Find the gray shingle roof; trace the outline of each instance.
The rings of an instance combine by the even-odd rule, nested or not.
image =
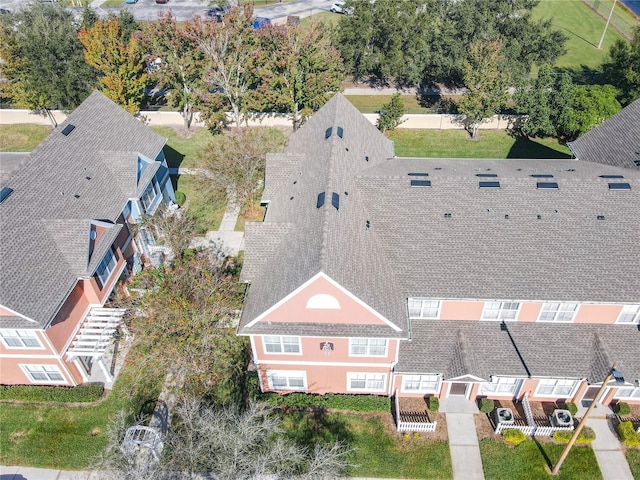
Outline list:
[[[49,323],[79,277],[90,276],[120,228],[115,223],[128,199],[136,196],[141,187],[136,185],[137,153],[154,160],[162,150],[166,140],[98,92],[94,92],[32,152],[29,160],[6,181],[14,192],[0,207],[0,304],[34,320],[43,328]],[[99,241],[89,264],[88,253],[90,222],[93,218],[115,224]],[[158,167],[154,164],[148,168],[140,182],[148,181]],[[68,123],[76,127],[67,137],[60,133]],[[1,326],[5,326],[6,317],[2,317]]]
[[[398,363],[395,368],[396,373],[442,373],[446,379],[461,376],[456,357],[460,355],[460,338],[462,334],[468,346],[464,354],[472,356],[466,364],[468,370],[462,373],[472,375],[488,380],[491,375],[526,377],[567,377],[586,378],[592,383],[601,381],[614,363],[630,381],[640,378],[640,363],[637,358],[640,347],[640,331],[635,325],[563,324],[519,322],[506,323],[508,331],[501,331],[500,322],[462,321],[413,321],[413,340],[402,343]]]
[[[615,115],[576,140],[568,144],[577,159],[584,161],[600,163],[634,169],[640,169],[640,98],[629,105]]]

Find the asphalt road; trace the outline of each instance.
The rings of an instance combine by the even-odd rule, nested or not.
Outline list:
[[[128,8],[137,20],[156,20],[158,15],[171,10],[176,18],[180,21],[191,19],[196,15],[205,16],[210,3],[215,3],[215,1],[187,0],[169,0],[167,4],[156,4],[154,0],[139,0],[134,4],[124,4],[118,7],[111,7],[105,8],[99,7],[101,0],[97,0],[92,3],[92,7],[102,16],[106,16],[110,13],[116,13],[124,8]],[[290,15],[305,17],[324,11],[328,12],[333,0],[299,0],[288,3],[277,3],[271,6],[259,7],[254,10],[255,15],[268,18],[272,20],[285,19]],[[24,0],[2,0],[2,7],[14,12],[25,4]],[[80,13],[81,9],[77,8],[68,9]]]

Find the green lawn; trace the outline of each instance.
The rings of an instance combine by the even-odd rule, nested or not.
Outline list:
[[[488,130],[480,130],[480,140],[470,140],[466,131],[462,130],[419,130],[399,129],[391,132],[390,137],[394,142],[396,155],[402,157],[464,158],[570,158],[570,150],[555,139],[542,139],[530,140],[520,137],[515,137],[504,131]]]
[[[174,128],[164,126],[162,127],[152,127],[153,130],[167,139],[167,144],[165,147],[165,154],[169,168],[183,167],[192,168],[196,166],[196,153],[204,147],[213,137],[209,130],[204,128],[193,129],[192,133],[187,137],[179,134]]]
[[[553,19],[553,25],[567,35],[569,39],[566,45],[567,53],[558,59],[557,67],[580,71],[583,66],[590,70],[597,69],[606,58],[610,46],[618,39],[623,38],[614,28],[608,28],[601,50],[596,49],[607,21],[601,17],[580,0],[542,0],[533,11],[533,17],[539,19]]]
[[[385,103],[388,103],[391,99],[391,95],[347,95],[346,97],[361,113],[377,113]],[[426,108],[420,105],[419,101],[416,95],[402,95],[401,97],[406,109],[406,113],[411,114],[423,114],[436,113],[433,108]]]
[[[105,448],[107,442],[106,429],[110,417],[121,409],[133,409],[133,415],[153,409],[157,398],[158,390],[142,388],[132,392],[129,388],[126,366],[108,398],[99,405],[73,408],[53,403],[49,405],[35,404],[16,405],[8,403],[0,404],[0,464],[67,469],[84,469],[90,466],[92,459]]]
[[[448,444],[444,442],[436,442],[428,440],[428,435],[405,438],[401,435],[389,433],[386,429],[381,418],[375,415],[348,415],[341,413],[327,413],[324,409],[305,413],[288,411],[284,419],[284,426],[289,436],[305,445],[311,445],[317,441],[323,442],[341,440],[351,449],[349,475],[359,477],[378,477],[448,479],[452,478],[452,469]]]
[[[522,443],[516,447],[511,447],[505,443],[488,440],[481,440],[480,445],[484,473],[486,480],[549,480],[555,478],[562,480],[597,480],[603,478],[593,451],[590,447],[574,447],[564,463],[558,477],[553,477],[546,472],[545,467],[548,463],[555,465],[565,446],[548,443],[539,443],[529,440]]]
[[[628,462],[630,466],[632,474],[634,479],[640,479],[640,449],[627,449],[626,456]]]
[[[5,152],[29,152],[34,149],[37,145],[45,139],[51,130],[49,126],[25,124],[14,124],[12,125],[0,125],[0,151]]]
[[[227,204],[222,204],[211,199],[207,192],[205,182],[207,180],[194,175],[171,175],[172,182],[175,189],[181,191],[185,194],[187,200],[186,209],[187,215],[194,220],[195,224],[196,235],[202,235],[209,230],[218,230]]]
[[[337,25],[343,17],[342,15],[330,12],[321,11],[321,12],[315,14],[307,17],[301,18],[301,24],[303,27],[309,24],[313,21],[319,21],[328,27]]]

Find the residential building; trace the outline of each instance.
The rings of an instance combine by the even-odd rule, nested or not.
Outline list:
[[[163,150],[166,140],[100,93],[94,92],[23,161],[2,179],[0,204],[0,384],[16,384],[77,385],[89,380],[92,369],[99,365],[109,380],[110,371],[101,360],[121,320],[124,310],[103,308],[117,281],[140,268],[145,252],[149,261],[154,261],[153,237],[146,232],[135,234],[132,225],[144,215],[152,215],[161,203],[168,204],[175,199]]]
[[[396,158],[393,144],[338,93],[290,138],[284,153],[268,155],[262,202],[267,206],[264,222],[246,224],[245,259],[241,278],[248,283],[245,306],[237,334],[249,336],[262,390],[280,392],[365,393],[382,395],[514,399],[582,401],[592,398],[613,364],[626,376],[626,386],[608,388],[603,401],[616,398],[640,404],[640,327],[640,257],[637,250],[640,225],[640,169],[579,160]],[[617,126],[638,130],[639,116],[635,112]],[[620,141],[638,141],[639,136],[620,136]]]

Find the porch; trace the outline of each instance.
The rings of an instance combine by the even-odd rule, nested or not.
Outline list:
[[[509,408],[513,413],[513,423],[496,423],[490,414],[489,418],[495,434],[502,434],[504,430],[511,429],[516,429],[522,431],[525,435],[532,436],[552,436],[555,431],[573,431],[577,422],[573,417],[573,425],[565,427],[554,426],[551,421],[551,416],[555,410],[560,409],[563,405],[551,402],[529,402],[527,394],[521,401],[495,401],[495,408]]]
[[[437,425],[437,420],[435,420],[438,412],[429,412],[425,398],[409,398],[405,397],[399,398],[397,390],[396,392],[392,408],[397,430],[399,432],[414,432],[431,433],[436,431]]]

